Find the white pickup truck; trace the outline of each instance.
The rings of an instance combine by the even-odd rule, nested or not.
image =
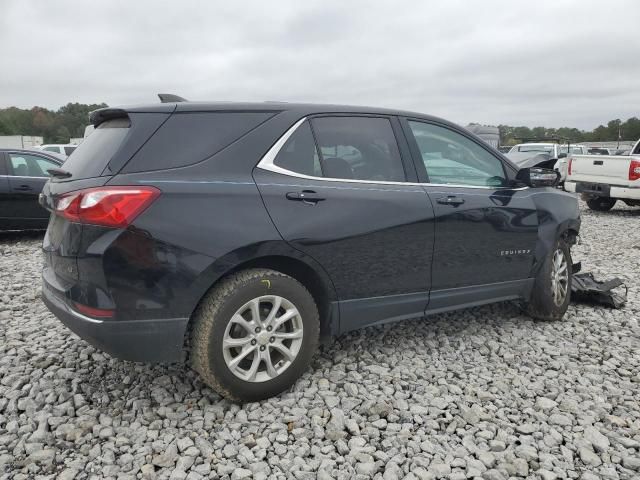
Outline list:
[[[566,191],[580,193],[590,209],[600,211],[609,211],[619,199],[630,206],[640,206],[640,139],[634,146],[629,156],[619,155],[577,155],[571,154],[568,158],[567,176],[564,186]]]

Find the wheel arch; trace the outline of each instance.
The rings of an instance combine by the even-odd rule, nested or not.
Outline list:
[[[205,289],[198,297],[189,316],[189,321],[185,337],[187,343],[193,323],[193,315],[200,303],[220,281],[237,272],[254,268],[264,268],[274,270],[292,277],[301,283],[312,295],[318,308],[320,323],[320,335],[321,341],[326,341],[339,331],[339,314],[336,291],[330,278],[321,266],[314,260],[294,249],[269,248],[267,252],[249,257],[234,252],[215,262],[210,269],[216,272],[207,276]],[[239,261],[231,262],[229,257],[234,258],[245,257]]]
[[[578,237],[581,223],[579,207],[577,199],[571,194],[553,189],[540,190],[533,198],[538,212],[538,234],[533,265],[530,276],[535,277],[545,258],[559,239],[565,239],[570,246],[574,244]]]

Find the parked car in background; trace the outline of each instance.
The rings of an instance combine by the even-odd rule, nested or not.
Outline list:
[[[28,150],[6,149],[0,149],[0,230],[46,229],[49,218],[49,212],[39,204],[38,197],[49,176],[47,170],[60,167],[63,163],[62,159],[46,152]]]
[[[43,151],[52,152],[57,154],[62,155],[66,158],[76,149],[78,145],[74,144],[47,144],[39,146],[39,149]]]
[[[571,155],[568,159],[568,173],[564,188],[568,191],[579,193],[586,202],[590,209],[598,211],[609,211],[619,199],[630,206],[640,206],[640,139],[633,148],[629,156],[621,155]]]
[[[191,362],[207,384],[233,400],[257,401],[289,388],[308,367],[320,339],[377,324],[510,299],[522,299],[533,318],[560,319],[568,307],[572,265],[570,250],[580,226],[577,198],[554,188],[558,176],[544,169],[520,169],[462,127],[422,114],[375,108],[285,103],[182,103],[100,109],[90,116],[96,128],[45,187],[40,201],[53,213],[44,240],[43,299],[51,311],[72,330],[97,347],[117,357],[137,361],[180,361],[188,342]]]
[[[475,124],[469,124],[466,128],[492,147],[497,149],[499,147],[500,139],[500,132],[498,127],[492,126],[483,125]]]
[[[508,153],[547,153],[553,158],[558,158],[562,153],[566,154],[570,153],[579,154],[587,154],[587,147],[580,145],[572,145],[553,143],[523,143],[511,147]]]
[[[506,156],[520,167],[536,167],[553,169],[559,172],[560,176],[560,181],[564,182],[566,178],[567,167],[566,158],[569,153],[574,154],[587,154],[587,147],[580,145],[572,145],[553,143],[525,143],[512,146]]]

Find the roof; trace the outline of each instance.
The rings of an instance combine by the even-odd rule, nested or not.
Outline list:
[[[91,123],[98,124],[123,112],[140,113],[203,112],[237,111],[272,112],[294,111],[299,112],[301,116],[322,113],[352,113],[390,115],[398,115],[433,120],[450,125],[454,124],[443,119],[416,112],[377,107],[329,104],[294,103],[276,101],[256,102],[196,102],[188,101],[173,103],[160,103],[137,105],[109,107],[91,112]]]

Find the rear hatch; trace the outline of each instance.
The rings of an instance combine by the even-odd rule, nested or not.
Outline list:
[[[624,156],[584,155],[572,155],[569,160],[570,164],[568,175],[568,180],[576,182],[584,182],[626,186],[630,184],[629,172],[631,161],[633,157]]]
[[[192,107],[196,111],[183,111],[175,104],[161,104],[123,109],[102,109],[91,115],[95,129],[78,147],[44,187],[40,201],[44,207],[53,212],[44,241],[45,266],[43,271],[44,287],[50,293],[86,305],[108,305],[113,282],[105,268],[105,257],[114,252],[110,249],[125,230],[134,231],[131,221],[158,197],[156,206],[171,199],[170,195],[161,196],[161,189],[141,177],[146,173],[187,168],[213,157],[244,135],[276,114],[275,110],[253,111],[237,110],[199,111],[197,105]]]
[[[45,186],[40,197],[40,203],[52,213],[58,201],[64,195],[78,190],[103,186],[115,175],[169,117],[175,106],[160,105],[157,111],[149,112],[106,109],[94,113],[92,120],[96,126],[95,131],[84,140],[66,160],[57,176],[52,176]],[[62,295],[77,284],[79,276],[77,260],[78,256],[86,254],[83,250],[83,225],[69,220],[60,215],[52,214],[43,243],[44,261],[43,277],[54,294]]]

